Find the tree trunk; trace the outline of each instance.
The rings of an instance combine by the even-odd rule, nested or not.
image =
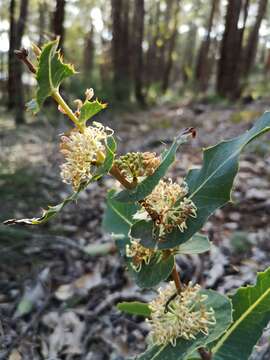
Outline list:
[[[91,25],[90,30],[86,36],[85,41],[84,51],[83,60],[83,66],[84,72],[87,77],[90,77],[93,68],[94,56],[94,43],[93,39],[94,35],[94,28],[92,22]]]
[[[220,58],[218,66],[217,83],[217,91],[219,95],[232,99],[238,98],[241,92],[240,85],[240,76],[241,72],[240,69],[242,54],[242,43],[246,20],[249,2],[246,0],[244,7],[244,17],[243,26],[240,30],[238,27],[239,18],[241,13],[243,2],[242,0],[229,0],[227,7],[227,10],[225,24],[225,29],[223,35],[221,46]]]
[[[11,0],[10,5],[10,38],[9,61],[9,77],[8,81],[9,101],[9,109],[15,108],[15,120],[17,124],[23,123],[25,121],[24,116],[24,94],[22,80],[22,63],[15,58],[14,50],[21,48],[22,38],[24,33],[28,10],[28,0],[21,0],[20,5],[20,9],[18,18],[17,22],[15,19],[15,15],[16,5],[15,0]]]
[[[52,29],[55,36],[59,36],[60,37],[59,48],[61,48],[62,53],[63,52],[63,48],[65,32],[64,25],[65,12],[65,8],[66,0],[56,0],[56,4],[55,11],[53,16],[53,20]]]
[[[134,74],[134,79],[135,95],[136,99],[141,105],[145,105],[145,101],[143,91],[143,50],[142,46],[144,31],[144,0],[135,0],[134,12],[133,23],[133,44]]]
[[[169,84],[170,76],[173,64],[173,52],[175,48],[176,40],[178,32],[179,19],[179,15],[180,5],[179,1],[177,0],[175,6],[176,4],[176,8],[174,9],[173,18],[173,26],[171,35],[167,42],[168,46],[167,54],[167,58],[165,63],[164,66],[163,75],[162,86],[162,90],[165,94],[169,86]]]
[[[39,37],[38,46],[41,48],[45,41],[44,32],[46,28],[46,19],[47,9],[47,5],[46,1],[41,1],[40,0],[38,10],[39,8]]]
[[[16,5],[15,0],[10,0],[9,13],[10,23],[9,38],[9,42],[8,65],[8,109],[10,110],[14,108],[15,107],[16,77],[15,73],[16,69],[16,65],[17,63],[16,58],[14,54],[14,50],[16,49],[16,26],[15,11]]]
[[[256,18],[255,23],[249,35],[246,48],[244,51],[245,57],[244,55],[243,68],[243,75],[247,77],[254,63],[257,50],[260,26],[266,12],[267,4],[268,0],[260,0],[259,4],[258,11]]]
[[[125,101],[129,99],[130,91],[130,80],[129,37],[129,0],[111,0],[112,2],[113,37],[112,42],[112,54],[113,60],[114,78],[113,78],[115,94],[116,99],[120,101]]]
[[[148,27],[149,29],[148,40],[149,46],[146,54],[145,75],[147,88],[149,88],[152,83],[157,80],[157,73],[159,76],[158,65],[158,48],[157,44],[160,36],[160,28],[161,16],[160,1],[157,1],[154,7],[153,12],[150,16]]]
[[[198,55],[196,67],[195,72],[195,78],[200,90],[205,91],[207,88],[210,74],[209,53],[211,42],[211,34],[215,16],[216,11],[219,5],[219,0],[212,0],[211,12],[210,15],[207,28],[207,33],[205,38],[202,42]]]

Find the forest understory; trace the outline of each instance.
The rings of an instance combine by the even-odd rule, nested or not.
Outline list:
[[[93,184],[81,194],[78,202],[67,206],[60,215],[45,225],[38,227],[8,227],[0,224],[1,259],[0,270],[0,359],[21,360],[55,359],[120,360],[144,351],[148,329],[142,318],[121,314],[115,306],[120,300],[150,300],[155,291],[143,291],[139,289],[125,271],[123,262],[117,253],[110,235],[102,232],[101,223],[107,189],[112,186],[112,179],[106,178]],[[270,137],[266,136],[249,147],[241,158],[240,169],[232,196],[233,203],[216,212],[205,225],[204,230],[212,242],[211,251],[203,255],[181,256],[176,259],[182,279],[192,281],[228,294],[241,285],[251,283],[255,280],[256,273],[270,266],[269,218],[270,210],[270,157],[269,153]],[[170,176],[177,181],[176,175],[184,177],[190,167],[201,164],[200,148],[214,145],[219,141],[239,134],[250,127],[253,121],[268,108],[269,98],[246,104],[229,105],[196,103],[165,105],[142,111],[109,116],[109,111],[101,119],[118,133],[119,153],[126,151],[155,151],[159,153],[171,142],[177,132],[183,128],[192,126],[197,129],[197,137],[178,151],[176,164],[170,171]],[[0,116],[1,151],[0,156],[0,181],[1,189],[0,220],[38,216],[41,208],[58,203],[69,194],[69,187],[61,182],[59,168],[62,159],[58,149],[59,134],[65,130],[61,121],[58,130],[45,120],[35,120],[16,128],[3,112]],[[270,358],[269,343],[270,329],[266,329],[263,338],[254,351],[251,360],[265,360]]]

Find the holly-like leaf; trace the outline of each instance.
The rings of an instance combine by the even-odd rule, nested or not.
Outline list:
[[[231,326],[223,336],[218,341],[212,349],[213,355],[213,360],[247,360],[257,342],[260,338],[264,329],[270,321],[270,267],[264,272],[258,273],[257,281],[256,285],[239,288],[232,298],[233,310],[233,322]]]
[[[42,224],[46,222],[53,217],[54,217],[69,203],[77,200],[80,193],[82,191],[91,183],[97,180],[109,172],[113,164],[116,147],[116,143],[113,137],[108,137],[106,145],[106,157],[104,162],[101,166],[97,168],[96,172],[93,176],[88,182],[81,184],[80,188],[69,196],[62,202],[54,206],[49,206],[47,210],[43,210],[43,214],[39,217],[27,219],[11,219],[4,222],[4,224],[9,225],[17,224],[28,225],[37,225]]]
[[[137,185],[134,189],[130,190],[124,190],[114,196],[116,200],[122,202],[135,202],[143,199],[150,194],[159,182],[165,175],[168,169],[175,159],[175,155],[178,148],[181,144],[185,143],[190,136],[194,133],[194,128],[184,129],[184,131],[178,135],[169,149],[163,155],[162,160],[159,166],[152,175],[149,176]]]
[[[137,204],[130,204],[118,202],[114,197],[115,193],[115,189],[108,192],[107,199],[107,206],[103,218],[102,227],[103,225],[104,230],[115,235],[120,234],[125,235],[123,236],[128,237],[128,235],[130,228],[134,222],[133,215],[137,212],[138,208],[139,208]]]
[[[136,231],[137,237],[142,239],[142,243],[147,247],[163,249],[173,248],[189,240],[196,232],[200,230],[211,214],[218,208],[224,205],[231,200],[231,193],[233,182],[238,170],[238,163],[240,154],[244,147],[259,136],[270,130],[270,112],[266,112],[254,125],[250,130],[232,140],[224,141],[204,151],[203,164],[200,169],[191,169],[185,180],[189,187],[189,198],[193,201],[197,208],[197,217],[187,219],[187,228],[183,233],[177,228],[165,236],[162,240],[158,241],[152,238],[153,221],[146,224],[141,221],[135,224],[131,230],[132,233]]]
[[[133,302],[122,302],[117,304],[117,307],[120,311],[125,312],[132,315],[137,315],[145,317],[149,317],[151,315],[151,311],[147,303],[137,302],[139,301],[135,301]]]
[[[84,123],[84,124],[95,115],[107,107],[107,104],[104,104],[100,102],[97,100],[93,101],[85,101],[83,105],[80,110],[79,121],[80,123]]]
[[[107,199],[107,206],[103,220],[103,227],[107,232],[111,232],[116,239],[116,244],[122,256],[126,257],[126,246],[130,243],[129,232],[130,228],[134,222],[133,215],[138,211],[138,205],[127,203],[119,202],[114,198],[115,190],[111,190],[108,194]],[[157,256],[152,259],[149,264],[143,264],[140,271],[136,272],[131,265],[131,259],[126,258],[129,272],[137,285],[143,288],[150,288],[167,279],[171,273],[174,265],[174,257],[170,256],[163,258]]]
[[[230,300],[225,296],[211,290],[202,290],[202,293],[208,296],[205,304],[208,309],[213,308],[215,312],[216,324],[209,327],[209,333],[207,336],[203,334],[198,334],[194,340],[185,340],[181,338],[177,339],[176,346],[169,345],[159,346],[155,345],[151,347],[144,353],[135,358],[137,360],[183,360],[190,356],[192,356],[196,350],[201,347],[207,347],[207,345],[221,336],[231,324],[232,318],[232,308]]]
[[[164,258],[158,259],[155,255],[149,264],[143,264],[139,272],[137,272],[133,269],[129,260],[128,261],[128,268],[131,275],[134,280],[139,287],[144,288],[151,288],[157,286],[161,282],[167,280],[172,272],[174,265],[174,256],[169,256]]]
[[[41,53],[39,59],[36,77],[38,85],[36,97],[38,107],[36,107],[35,111],[36,113],[46,99],[46,98],[50,96],[53,92],[58,91],[59,87],[63,80],[76,73],[72,65],[64,63],[60,54],[59,50],[57,50],[59,38],[44,45]]]

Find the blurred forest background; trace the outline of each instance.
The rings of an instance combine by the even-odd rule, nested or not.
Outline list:
[[[99,96],[109,101],[123,102],[136,101],[141,105],[151,104],[163,99],[172,100],[188,93],[195,96],[214,96],[235,99],[245,95],[255,98],[264,94],[268,89],[270,66],[270,21],[267,0],[200,0],[194,1],[180,0],[41,0],[1,0],[0,15],[0,62],[1,104],[6,104],[9,109],[17,109],[17,122],[23,122],[24,95],[31,92],[34,80],[18,62],[14,55],[14,50],[23,47],[29,48],[32,41],[40,45],[58,35],[61,36],[61,47],[67,59],[75,64],[80,73],[70,85],[69,91],[79,96],[83,86],[94,87]]]
[[[107,189],[112,187],[112,180],[106,177],[90,185],[86,191],[81,193],[78,202],[66,206],[58,217],[40,227],[9,227],[1,224],[5,219],[32,217],[40,215],[40,209],[63,201],[71,192],[70,187],[61,181],[59,166],[63,161],[59,149],[59,135],[70,128],[69,120],[57,110],[53,101],[47,101],[41,112],[35,117],[25,111],[25,103],[33,98],[36,84],[34,77],[16,58],[14,51],[23,47],[30,50],[32,41],[40,45],[60,35],[65,60],[74,64],[79,73],[64,83],[61,93],[72,107],[74,99],[83,97],[85,89],[92,87],[99,99],[109,104],[108,108],[96,116],[98,120],[114,129],[117,138],[119,154],[129,151],[153,151],[160,154],[182,128],[194,126],[199,134],[190,144],[183,146],[177,155],[177,160],[169,175],[175,181],[185,176],[190,166],[201,166],[201,149],[239,134],[248,129],[258,116],[270,107],[270,6],[266,0],[0,0],[0,281],[0,360],[23,360],[62,359],[67,360],[123,360],[144,350],[148,328],[141,318],[120,313],[115,306],[119,301],[131,300],[148,301],[155,293],[140,290],[129,276],[109,234],[104,233],[101,226]],[[257,272],[270,267],[270,151],[270,140],[267,136],[251,144],[240,159],[240,170],[233,192],[233,203],[217,211],[204,226],[203,231],[212,241],[211,251],[205,254],[177,256],[177,264],[184,282],[192,281],[227,294],[243,284],[253,283]],[[270,360],[270,328],[268,327],[250,360]]]

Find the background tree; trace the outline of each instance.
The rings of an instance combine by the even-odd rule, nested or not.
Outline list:
[[[11,0],[9,12],[10,12],[10,26],[9,43],[10,45],[9,50],[8,73],[8,109],[15,109],[15,118],[17,125],[24,122],[23,108],[24,110],[24,92],[22,86],[22,66],[15,56],[14,51],[20,49],[22,45],[22,39],[25,29],[28,11],[28,0],[20,0],[20,8],[18,13],[18,17],[16,18],[16,0]]]
[[[52,25],[52,31],[55,36],[59,36],[60,37],[60,41],[59,46],[62,50],[63,53],[63,47],[65,35],[64,21],[65,19],[65,10],[66,0],[56,0],[55,9],[53,16]]]
[[[257,15],[255,21],[255,22],[250,32],[245,50],[244,49],[243,66],[243,76],[247,76],[249,74],[254,63],[258,45],[259,34],[259,30],[263,19],[265,15],[267,6],[268,0],[260,0],[259,2]]]
[[[248,11],[249,1],[235,0],[229,0],[227,7],[225,26],[221,45],[220,58],[218,66],[217,81],[217,90],[219,95],[231,98],[237,98],[240,94],[240,86],[241,70],[240,68],[242,56],[243,35],[245,28]],[[243,24],[241,28],[239,26],[239,20],[241,13],[243,10]]]
[[[207,28],[205,37],[202,41],[198,54],[195,72],[195,78],[198,84],[200,90],[206,90],[208,85],[209,76],[210,70],[209,52],[211,43],[211,35],[215,16],[217,12],[219,5],[219,0],[212,0],[210,16],[206,28]]]
[[[142,45],[144,34],[144,0],[135,0],[134,12],[133,19],[133,52],[134,74],[134,82],[135,96],[137,100],[140,104],[144,105],[145,101],[143,91],[143,77],[144,73],[143,68],[143,49]]]

